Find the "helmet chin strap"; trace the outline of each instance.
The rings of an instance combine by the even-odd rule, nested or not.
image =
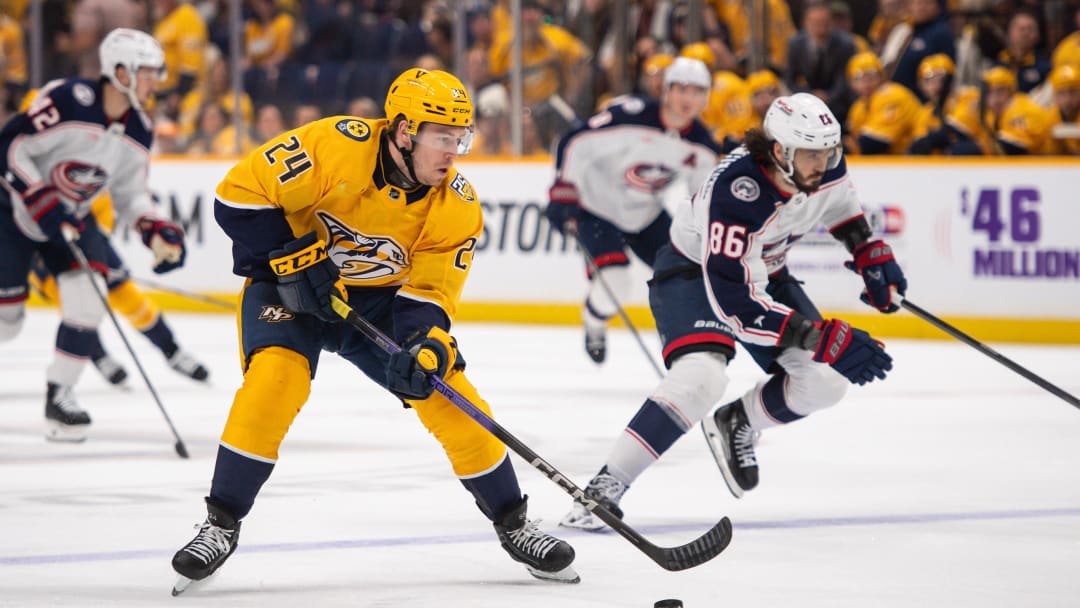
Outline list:
[[[392,162],[383,164],[390,164],[390,170],[387,174],[387,181],[393,185],[406,190],[410,190],[419,186],[420,182],[415,173],[411,151],[397,145],[394,137],[387,133],[385,140],[388,144],[393,146],[402,156],[407,172],[403,172],[395,161],[394,163],[387,147],[387,156]]]
[[[774,153],[770,150],[770,154],[773,158],[774,164],[780,172],[786,182],[793,187],[798,188],[794,177],[795,169],[793,165],[793,159],[789,158],[787,148],[781,144],[782,148],[784,151],[784,160],[777,159]]]

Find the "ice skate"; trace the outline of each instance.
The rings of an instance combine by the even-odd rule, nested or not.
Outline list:
[[[605,466],[599,473],[590,480],[585,490],[585,495],[601,505],[621,519],[623,514],[618,505],[620,500],[629,487],[608,473]],[[575,501],[571,511],[561,521],[559,525],[564,527],[581,529],[588,531],[597,531],[603,529],[606,525],[602,520],[587,509],[582,503]]]
[[[46,438],[51,441],[70,442],[81,442],[87,439],[87,431],[91,423],[91,419],[88,413],[79,406],[74,397],[71,387],[48,382],[45,409],[45,415],[47,427]]]
[[[599,364],[604,362],[606,355],[606,328],[602,327],[596,328],[590,327],[586,324],[585,333],[585,349],[588,355],[595,363]]]
[[[117,361],[107,354],[104,354],[96,358],[92,358],[92,362],[95,367],[108,383],[115,386],[122,386],[125,382],[128,376],[124,367]]]
[[[719,408],[712,416],[706,416],[702,421],[702,426],[705,437],[730,491],[737,498],[741,498],[744,493],[755,488],[758,483],[758,468],[754,447],[754,433],[745,415],[741,399]]]
[[[194,380],[202,382],[208,379],[209,373],[207,369],[190,355],[184,351],[178,349],[170,355],[167,356],[168,365],[173,369],[182,374]]]
[[[241,523],[226,511],[207,500],[207,517],[204,523],[195,525],[198,532],[194,538],[175,554],[172,560],[172,566],[179,576],[172,590],[173,595],[179,595],[193,582],[202,580],[213,574],[236,549]]]
[[[538,527],[539,520],[530,520],[526,518],[527,496],[520,503],[493,525],[495,529],[502,546],[513,559],[524,564],[531,575],[539,579],[565,583],[580,583],[580,578],[571,565],[575,557],[575,552],[568,543],[543,532]]]

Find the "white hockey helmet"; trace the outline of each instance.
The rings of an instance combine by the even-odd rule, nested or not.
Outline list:
[[[821,99],[809,93],[797,93],[792,95],[780,97],[774,100],[766,112],[763,122],[763,127],[767,136],[782,146],[782,158],[777,159],[781,171],[791,180],[794,173],[793,159],[797,149],[832,150],[828,164],[829,170],[839,165],[842,153],[841,136],[841,127],[833,113]]]
[[[701,87],[707,91],[711,88],[712,78],[707,66],[700,60],[688,57],[678,57],[664,70],[663,87],[665,91],[671,84],[676,83]]]
[[[159,80],[164,80],[166,72],[164,53],[161,46],[154,37],[142,31],[126,28],[118,28],[109,32],[99,46],[99,55],[102,75],[109,79],[110,83],[119,90],[127,95],[134,108],[141,109],[135,91],[135,76],[140,68],[147,67],[156,69],[159,73]],[[117,66],[123,66],[129,74],[129,85],[123,86],[116,77]]]

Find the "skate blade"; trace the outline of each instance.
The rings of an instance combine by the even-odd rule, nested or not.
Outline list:
[[[599,532],[604,531],[607,526],[604,522],[594,515],[588,512],[585,516],[579,516],[572,512],[564,517],[558,524],[562,527],[576,529],[591,532]]]
[[[557,572],[546,572],[526,565],[526,568],[532,576],[538,579],[548,581],[569,584],[575,584],[580,583],[580,577],[571,565]]]
[[[48,441],[67,443],[80,443],[86,441],[87,437],[87,429],[90,425],[67,425],[51,420],[47,420],[47,431],[45,436]]]
[[[732,495],[737,499],[742,498],[745,492],[736,480],[729,466],[727,456],[724,449],[724,443],[722,439],[722,433],[711,415],[707,415],[701,423],[708,447],[712,453],[725,482]]]
[[[184,592],[194,581],[186,577],[179,575],[176,582],[175,582],[171,592],[172,596],[177,596]]]

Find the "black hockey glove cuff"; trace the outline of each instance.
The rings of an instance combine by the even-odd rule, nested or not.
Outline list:
[[[390,355],[387,370],[387,388],[401,399],[418,400],[427,399],[435,389],[429,379],[429,374],[436,374],[442,379],[450,369],[464,366],[458,355],[456,340],[440,327],[433,327],[425,332],[419,331],[408,341],[402,345],[402,350]]]
[[[326,322],[341,322],[341,318],[332,307],[330,295],[335,295],[344,301],[348,302],[348,296],[337,267],[328,256],[325,245],[315,232],[311,232],[270,253],[270,267],[278,277],[277,290],[284,306],[292,312],[313,315]]]

